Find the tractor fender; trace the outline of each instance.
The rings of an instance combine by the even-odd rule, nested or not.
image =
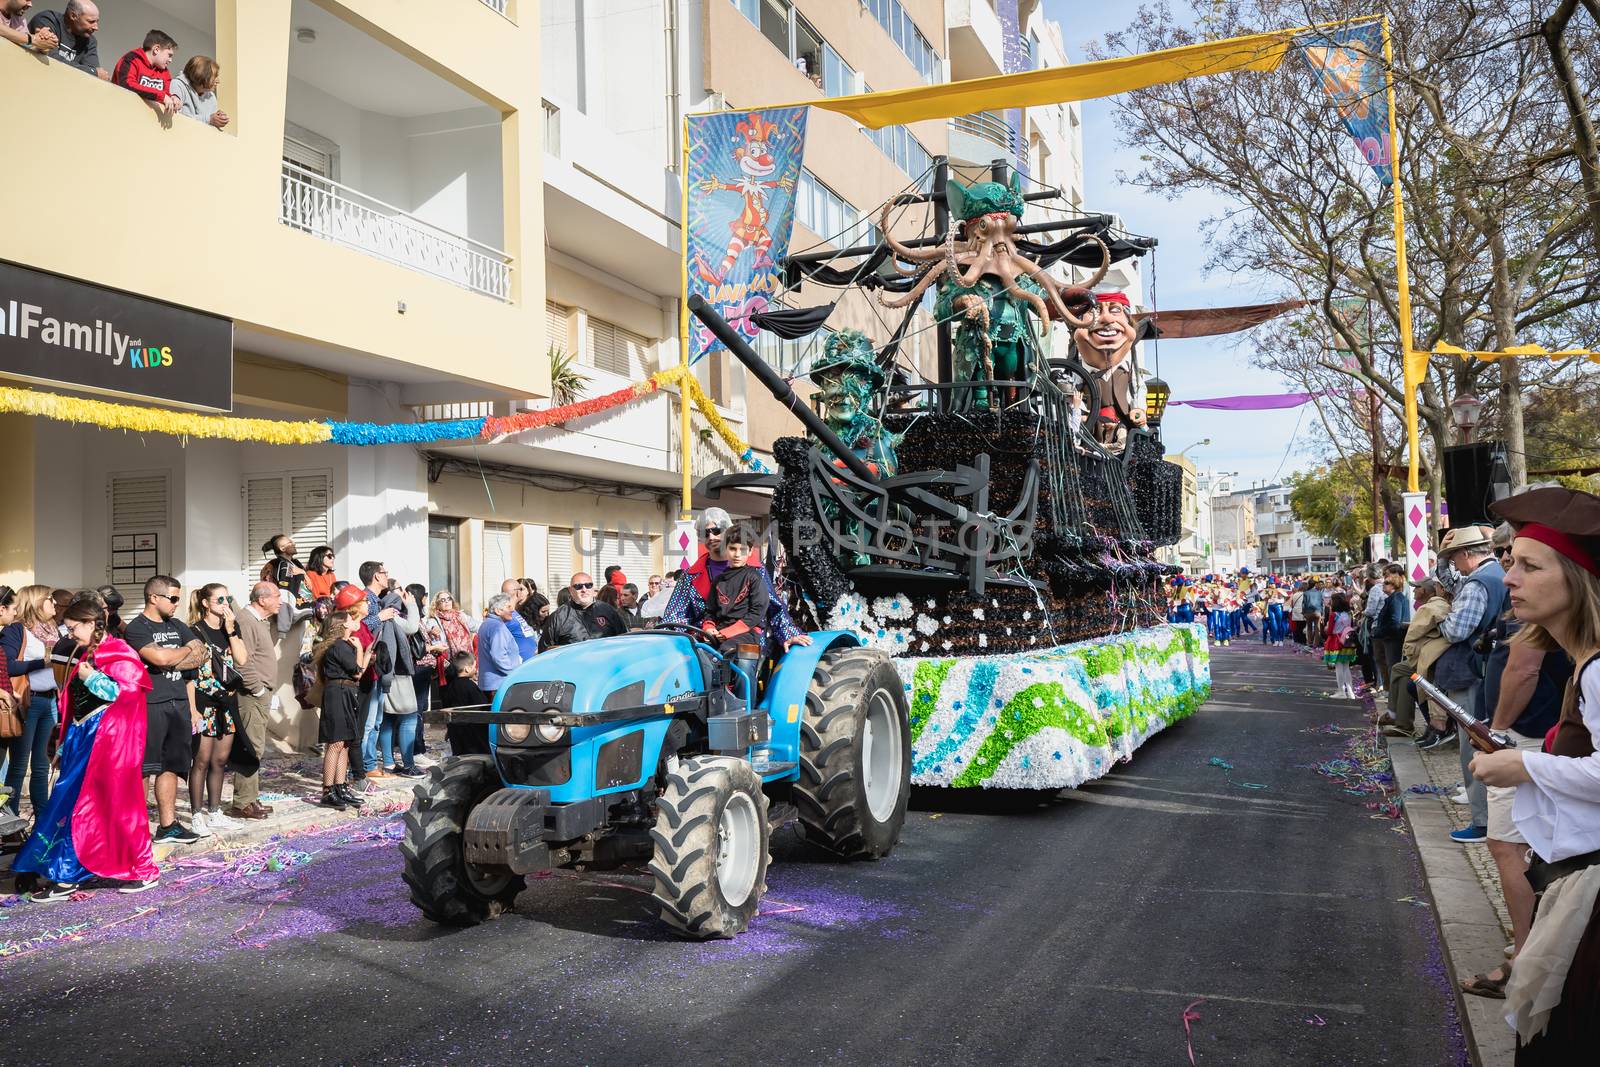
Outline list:
[[[770,743],[773,748],[787,754],[782,757],[785,761],[798,761],[801,723],[808,691],[817,666],[825,654],[835,647],[857,647],[862,643],[855,634],[845,631],[832,630],[811,633],[812,644],[793,647],[784,654],[768,683],[760,707],[768,712],[772,722]],[[768,782],[797,778],[796,770],[776,777],[768,778]]]

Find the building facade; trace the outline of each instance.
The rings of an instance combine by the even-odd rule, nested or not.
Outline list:
[[[1337,569],[1339,562],[1339,552],[1336,542],[1312,535],[1294,515],[1289,500],[1292,488],[1280,485],[1265,485],[1254,489],[1256,527],[1260,540],[1259,567],[1264,571],[1277,574],[1322,573]]]
[[[123,0],[103,6],[97,42],[106,69],[156,26],[179,42],[175,71],[194,55],[220,63],[219,105],[232,121],[220,130],[185,116],[160,117],[136,95],[63,63],[0,47],[0,92],[28,103],[29,121],[53,133],[6,158],[19,209],[8,220],[1,254],[12,293],[0,293],[0,309],[31,292],[48,292],[61,321],[162,322],[179,338],[159,368],[80,344],[25,376],[49,391],[188,406],[262,418],[408,422],[416,405],[549,395],[549,363],[537,357],[545,330],[539,27],[512,3],[448,0],[450,33],[441,35],[438,6],[388,0]],[[82,587],[113,582],[137,611],[145,577],[171,573],[188,588],[219,580],[241,595],[260,570],[266,538],[288,532],[304,554],[321,543],[334,547],[337,573],[350,578],[363,559],[384,559],[397,579],[427,579],[430,515],[436,508],[425,459],[412,448],[260,444],[136,434],[19,415],[0,416],[0,442],[10,462],[11,492],[0,521],[0,581]],[[0,369],[13,376],[40,353],[18,343]],[[276,723],[277,738],[295,743],[294,722]]]

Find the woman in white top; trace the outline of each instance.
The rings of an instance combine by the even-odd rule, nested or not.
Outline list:
[[[1512,818],[1534,853],[1526,876],[1538,897],[1533,925],[1506,986],[1507,1020],[1518,1032],[1518,1066],[1595,1062],[1600,1053],[1600,752],[1600,577],[1600,496],[1554,487],[1530,491],[1494,504],[1492,510],[1517,530],[1505,583],[1515,615],[1525,624],[1515,639],[1547,650],[1564,649],[1577,665],[1559,723],[1543,751],[1506,750],[1474,757],[1472,774],[1489,786],[1516,786]]]
[[[8,741],[9,767],[5,780],[12,793],[6,804],[14,815],[19,812],[21,788],[25,777],[29,782],[29,796],[35,813],[42,811],[49,792],[48,740],[57,721],[56,695],[57,683],[50,662],[52,647],[58,639],[51,587],[29,584],[16,592],[17,619],[0,631],[0,644],[7,658],[7,666],[12,680],[27,676],[29,699],[23,713],[23,733]]]

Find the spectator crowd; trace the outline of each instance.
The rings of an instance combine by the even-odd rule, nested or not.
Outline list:
[[[464,610],[454,591],[403,583],[376,559],[360,563],[352,581],[339,578],[333,547],[317,546],[301,561],[294,539],[280,534],[263,544],[261,572],[241,600],[222,582],[187,590],[175,578],[159,574],[145,582],[137,612],[112,585],[77,592],[40,585],[0,589],[0,801],[12,816],[32,815],[32,828],[7,835],[0,847],[17,854],[13,868],[29,901],[53,902],[95,886],[137,893],[158,883],[151,845],[192,843],[270,817],[274,808],[262,801],[260,770],[281,688],[291,686],[302,708],[315,709],[321,760],[320,806],[359,811],[385,778],[421,778],[432,761],[422,720],[429,709],[488,705],[509,676],[543,649],[616,636],[659,624],[672,608],[679,624],[715,627],[714,616],[677,573],[650,576],[643,594],[617,564],[605,568],[601,580],[580,571],[550,600],[530,578],[507,578],[478,615]],[[754,556],[730,562],[718,539],[730,521],[714,508],[700,524],[708,545],[698,571],[762,573]],[[452,755],[487,751],[487,727],[450,725],[445,734]],[[796,634],[782,607],[775,633]],[[179,813],[186,790],[187,822]]]
[[[229,116],[219,108],[216,93],[222,70],[214,58],[198,54],[190,56],[174,75],[173,65],[179,51],[178,42],[160,28],[147,31],[139,46],[125,51],[109,70],[102,65],[99,38],[100,11],[94,0],[68,0],[61,11],[46,10],[30,14],[34,0],[0,0],[0,38],[30,51],[134,92],[161,114],[186,116],[221,130],[230,122]]]

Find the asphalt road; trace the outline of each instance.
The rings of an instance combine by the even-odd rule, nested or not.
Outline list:
[[[195,867],[171,869],[151,894],[0,909],[0,1013],[8,1046],[29,1063],[304,1064],[907,1064],[1171,1065],[1204,1064],[1450,1066],[1467,1062],[1413,848],[1392,822],[1309,766],[1336,756],[1348,737],[1308,728],[1359,723],[1359,706],[1319,696],[1332,677],[1306,656],[1241,643],[1214,651],[1215,697],[1192,719],[1156,737],[1105,780],[1050,798],[918,792],[899,850],[877,865],[827,864],[787,831],[778,836],[765,911],[741,940],[697,945],[672,939],[648,911],[648,880],[629,874],[535,878],[512,916],[468,931],[444,931],[419,918],[405,899],[392,821],[374,819],[284,841],[274,854],[283,870]]]

